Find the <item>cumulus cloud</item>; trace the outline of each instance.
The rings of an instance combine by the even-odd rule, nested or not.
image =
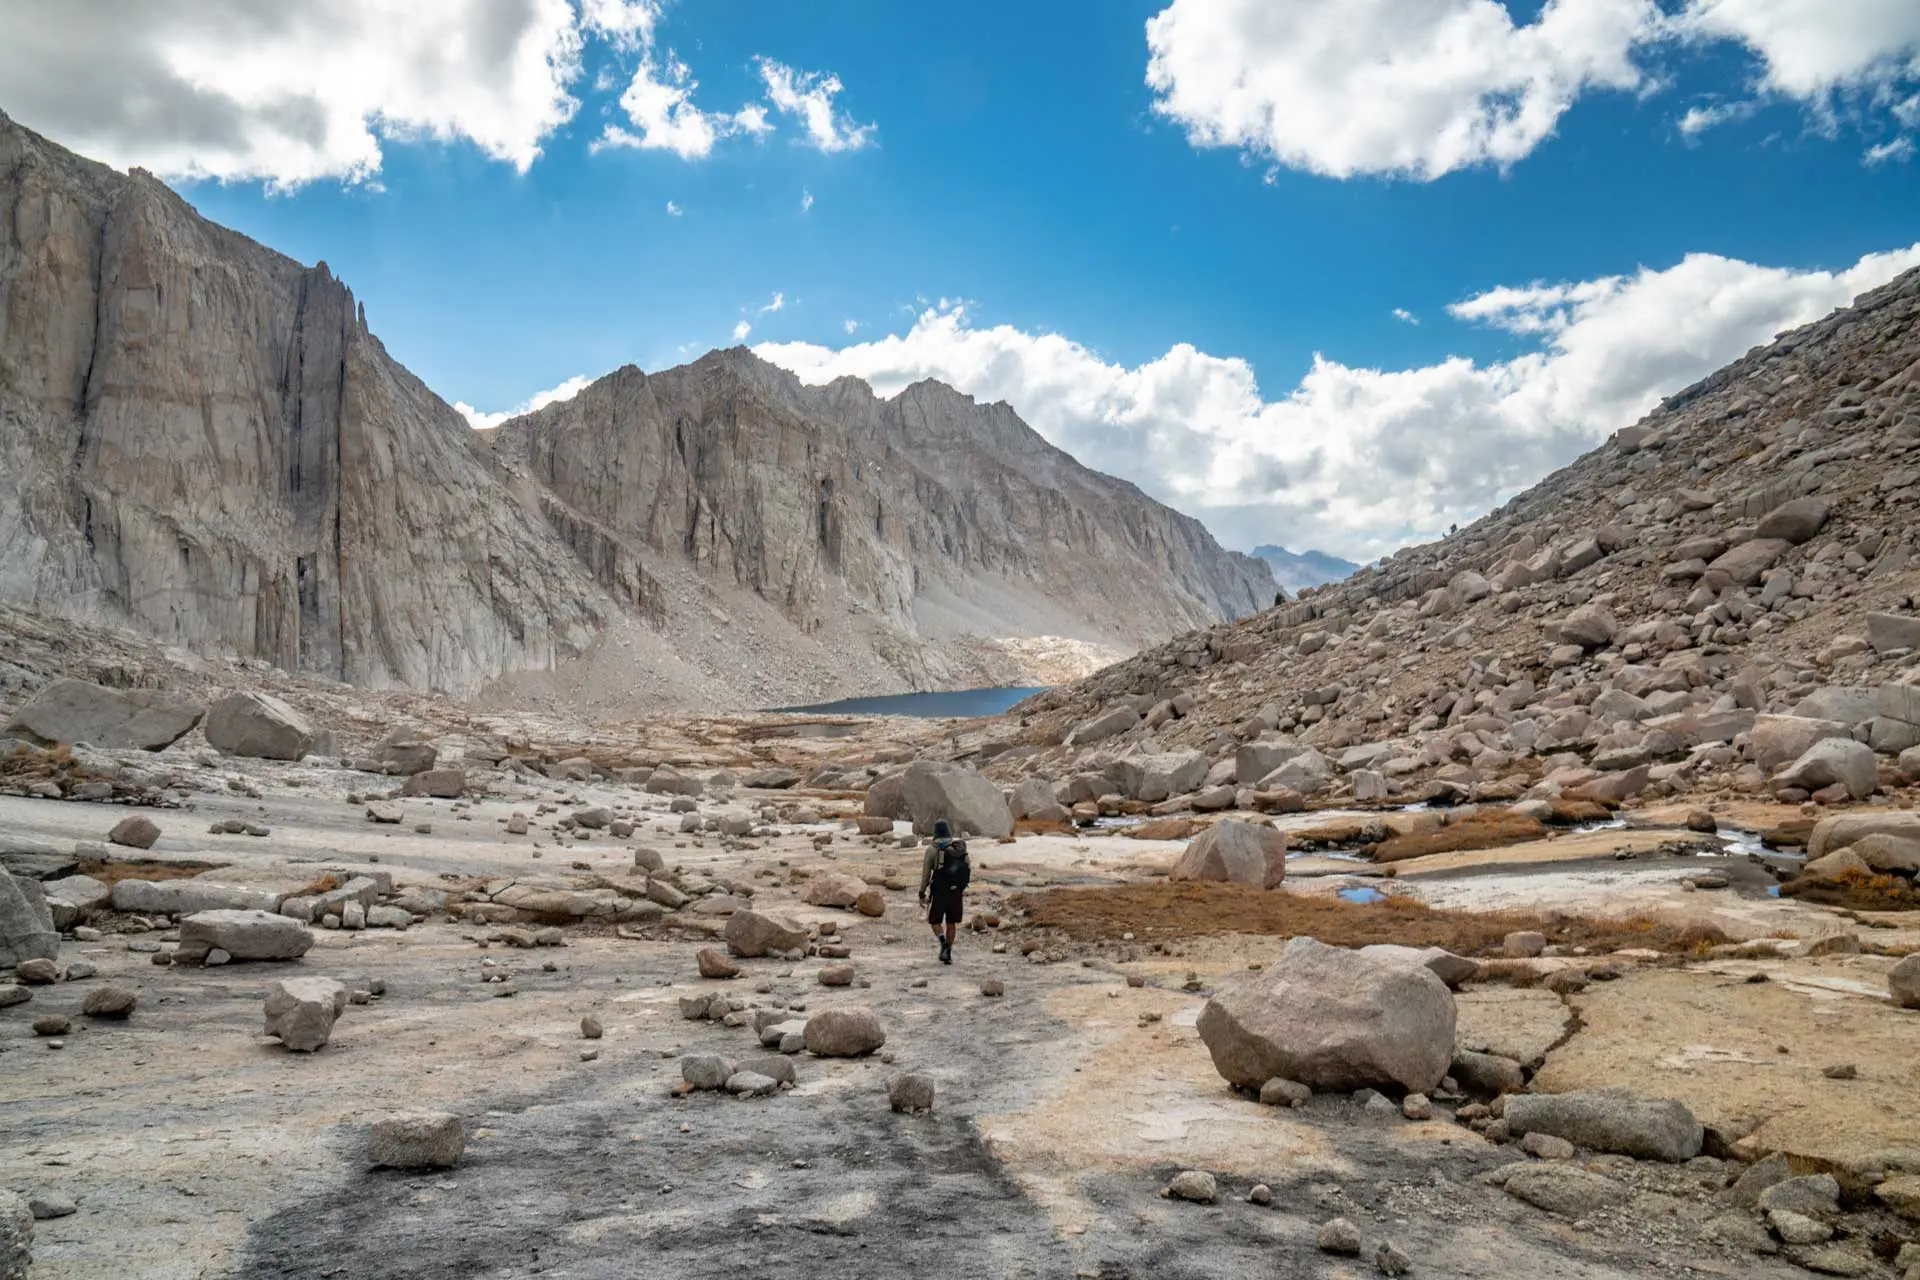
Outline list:
[[[760,344],[755,352],[816,384],[853,374],[889,395],[922,378],[939,378],[982,400],[1005,400],[1048,439],[1097,469],[1129,479],[1158,498],[1202,518],[1227,545],[1307,545],[1366,560],[1478,516],[1635,419],[1672,393],[1790,326],[1807,323],[1920,261],[1919,245],[1865,258],[1841,273],[1770,268],[1712,255],[1693,255],[1668,268],[1585,282],[1536,284],[1489,290],[1450,309],[1457,319],[1526,336],[1530,349],[1509,360],[1483,363],[1462,357],[1402,370],[1361,369],[1319,355],[1299,383],[1274,399],[1263,394],[1250,363],[1180,345],[1136,367],[1117,363],[1064,336],[975,324],[964,304],[927,307],[906,332],[834,349],[812,344]]]
[[[9,5],[0,46],[0,99],[18,120],[110,165],[143,165],[169,178],[262,179],[284,187],[324,178],[364,180],[380,171],[385,141],[415,138],[470,142],[487,155],[524,171],[539,156],[543,140],[578,108],[568,89],[580,70],[581,34],[569,0],[421,0],[398,6],[372,0],[285,4],[272,0],[203,0],[186,6],[134,0],[91,0],[87,3]]]
[[[862,148],[870,142],[876,127],[871,124],[857,125],[847,116],[836,111],[833,100],[844,89],[838,77],[830,73],[802,72],[763,56],[757,63],[774,109],[799,120],[812,147],[829,153]]]
[[[1417,316],[1405,308],[1396,308],[1391,312],[1395,318],[1409,325],[1418,326],[1420,322]]]
[[[1840,98],[1860,117],[1899,112],[1920,76],[1920,5],[1911,0],[1689,0],[1677,7],[1648,0],[1547,0],[1531,23],[1516,23],[1507,4],[1494,0],[1174,0],[1145,25],[1155,111],[1182,126],[1196,146],[1232,148],[1285,167],[1341,178],[1370,173],[1425,180],[1474,166],[1510,167],[1544,143],[1580,97],[1602,90],[1656,92],[1661,82],[1641,65],[1651,55],[1676,58],[1733,41],[1757,59],[1756,92],[1801,101],[1830,129]],[[1677,122],[1685,138],[1752,114],[1758,102],[1691,106]]]
[[[683,159],[699,159],[709,155],[718,139],[733,131],[733,117],[708,113],[694,103],[693,96],[698,86],[686,64],[670,53],[661,62],[650,51],[643,59],[618,103],[633,128],[609,123],[594,145],[594,150],[616,147],[666,151]]]
[[[1631,51],[1657,27],[1661,15],[1652,0],[1550,0],[1533,23],[1518,26],[1498,0],[1302,0],[1282,5],[1259,0],[1175,0],[1147,23],[1148,84],[1155,92],[1154,110],[1181,125],[1195,145],[1239,148],[1293,168],[1338,177],[1380,172],[1428,180],[1476,164],[1512,165],[1544,141],[1579,95],[1592,88],[1630,90],[1643,83]]]
[[[493,428],[516,416],[532,412],[555,402],[570,399],[590,385],[593,379],[583,375],[574,375],[555,387],[536,393],[514,408],[500,412],[481,411],[462,401],[456,401],[453,407],[467,419],[469,425],[477,429]]]
[[[732,338],[735,343],[743,342],[750,334],[752,330],[752,324],[743,318],[734,325],[732,332]]]

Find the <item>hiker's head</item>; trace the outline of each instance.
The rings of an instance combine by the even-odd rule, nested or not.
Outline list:
[[[936,820],[934,827],[934,838],[938,840],[951,839],[953,834],[950,824],[946,819]]]

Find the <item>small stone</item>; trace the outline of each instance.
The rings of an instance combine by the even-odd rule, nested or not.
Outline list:
[[[115,985],[106,985],[90,991],[83,1002],[82,1011],[88,1017],[105,1020],[123,1020],[129,1017],[136,1007],[137,997],[135,991]]]
[[[700,976],[709,979],[729,979],[737,977],[742,971],[741,967],[724,953],[715,948],[702,948],[696,955]]]
[[[1166,1194],[1171,1198],[1204,1204],[1213,1204],[1217,1197],[1217,1181],[1211,1173],[1197,1170],[1185,1170],[1174,1176],[1166,1190]]]
[[[1362,1248],[1362,1236],[1357,1226],[1345,1217],[1337,1217],[1321,1225],[1316,1233],[1316,1246],[1322,1252],[1342,1256],[1358,1256]]]
[[[1780,1209],[1768,1212],[1768,1222],[1784,1243],[1791,1245],[1806,1245],[1823,1243],[1832,1238],[1834,1233],[1832,1228],[1814,1218],[1789,1210]]]
[[[920,1113],[929,1111],[933,1108],[935,1096],[935,1085],[933,1079],[923,1074],[912,1073],[896,1077],[889,1083],[888,1096],[891,1109],[899,1113]]]
[[[849,964],[837,964],[824,967],[818,971],[817,978],[820,985],[830,987],[846,987],[852,985],[855,974],[854,966]]]
[[[724,1087],[727,1081],[734,1073],[732,1064],[717,1055],[709,1054],[691,1054],[681,1058],[682,1078],[687,1086],[696,1090],[718,1090]]]
[[[70,1020],[66,1016],[58,1014],[48,1014],[35,1019],[31,1027],[35,1034],[42,1037],[61,1036],[68,1034],[71,1028]]]
[[[160,831],[156,824],[144,816],[133,815],[124,818],[114,826],[108,836],[109,842],[123,846],[150,850],[160,837]]]
[[[601,1051],[597,1048],[583,1048],[579,1050],[579,1060],[583,1062],[589,1062],[597,1060]]]
[[[1375,1265],[1382,1275],[1395,1277],[1406,1275],[1412,1270],[1412,1258],[1391,1241],[1380,1243],[1375,1254]]]
[[[58,981],[59,971],[57,964],[53,960],[44,958],[33,958],[20,962],[15,968],[15,976],[18,981],[31,985],[51,985]]]
[[[370,1163],[376,1167],[403,1169],[449,1168],[457,1164],[463,1153],[465,1140],[464,1124],[459,1116],[441,1112],[407,1112],[387,1116],[373,1124],[369,1146]]]
[[[982,981],[980,989],[983,996],[993,998],[1002,997],[1005,993],[1005,984],[1003,980],[995,978],[990,978]]]
[[[1308,1086],[1282,1077],[1276,1077],[1265,1082],[1260,1091],[1260,1100],[1264,1105],[1297,1107],[1304,1104],[1312,1098],[1312,1091]]]
[[[1506,955],[1519,958],[1539,957],[1544,951],[1548,941],[1543,934],[1533,931],[1518,931],[1505,936],[1503,943],[1503,949]]]
[[[1525,1135],[1518,1144],[1521,1150],[1540,1160],[1572,1160],[1577,1152],[1575,1146],[1563,1138],[1540,1132],[1532,1132]]]
[[[601,1039],[604,1033],[603,1023],[596,1015],[588,1014],[583,1017],[580,1025],[583,1038],[594,1040]]]
[[[1406,1096],[1401,1105],[1402,1114],[1410,1121],[1429,1121],[1433,1115],[1432,1103],[1426,1095],[1418,1093],[1411,1093]]]
[[[1265,1184],[1255,1184],[1248,1192],[1248,1201],[1254,1205],[1268,1206],[1272,1204],[1274,1199],[1272,1189]]]
[[[1827,1078],[1837,1080],[1852,1080],[1858,1077],[1857,1067],[1852,1063],[1830,1065],[1822,1069],[1822,1074]]]

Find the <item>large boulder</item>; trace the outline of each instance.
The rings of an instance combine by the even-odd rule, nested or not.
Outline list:
[[[815,1055],[825,1057],[858,1057],[874,1052],[883,1046],[886,1040],[884,1027],[874,1012],[867,1007],[847,1007],[816,1012],[806,1020],[804,1034],[805,1048]]]
[[[61,678],[50,683],[20,707],[1,734],[25,737],[41,745],[84,743],[97,748],[160,751],[191,731],[206,713],[203,707],[145,690],[116,690],[74,679]]]
[[[1557,624],[1556,631],[1559,638],[1566,643],[1580,646],[1585,649],[1601,649],[1611,644],[1620,624],[1604,606],[1593,604],[1579,606]]]
[[[1920,649],[1920,616],[1879,612],[1871,612],[1867,616],[1868,640],[1876,652],[1884,653],[1899,649]]]
[[[1011,814],[1016,821],[1067,823],[1071,821],[1071,811],[1057,799],[1055,786],[1043,779],[1028,778],[1015,787],[1010,800]]]
[[[1235,753],[1235,781],[1242,786],[1251,787],[1289,761],[1312,749],[1291,741],[1262,740],[1243,744]]]
[[[1819,497],[1809,495],[1782,504],[1763,516],[1757,525],[1756,534],[1760,539],[1779,539],[1791,545],[1799,545],[1812,539],[1825,527],[1832,513],[1829,504]]]
[[[132,879],[120,880],[112,886],[111,901],[114,910],[140,914],[184,915],[215,910],[243,910],[276,911],[284,896],[272,891],[216,883],[194,878],[175,880],[151,881]]]
[[[1588,1150],[1670,1162],[1682,1162],[1700,1154],[1704,1136],[1702,1127],[1685,1105],[1675,1100],[1643,1097],[1619,1089],[1557,1094],[1514,1094],[1506,1099],[1504,1116],[1515,1136],[1538,1132],[1558,1137]]]
[[[808,883],[803,900],[810,905],[843,908],[852,908],[869,886],[860,878],[844,872],[824,871],[815,874]]]
[[[1920,1010],[1920,953],[1906,957],[1896,964],[1890,972],[1888,977],[1889,993],[1892,1003],[1899,1008]]]
[[[903,774],[903,796],[916,834],[932,835],[936,820],[948,820],[956,835],[972,835],[993,838],[1010,836],[1013,831],[1012,813],[1001,790],[978,772],[958,764],[919,761],[909,767]]]
[[[1108,765],[1106,772],[1120,794],[1145,803],[1156,803],[1194,791],[1206,780],[1210,762],[1203,753],[1195,751],[1125,757]]]
[[[1873,833],[1847,846],[1847,850],[1859,857],[1871,871],[1883,874],[1895,873],[1910,876],[1920,875],[1920,839],[1907,839],[1883,833]]]
[[[270,695],[242,692],[232,694],[213,705],[206,717],[203,732],[210,745],[230,755],[270,759],[297,761],[312,750],[316,732],[305,717],[283,701]]]
[[[1118,705],[1078,726],[1070,732],[1065,741],[1068,746],[1083,746],[1110,738],[1134,728],[1141,719],[1140,713],[1129,705]]]
[[[1823,686],[1804,697],[1791,709],[1795,717],[1838,722],[1853,725],[1872,720],[1879,712],[1879,697],[1877,688],[1861,686]]]
[[[1443,982],[1424,966],[1324,945],[1311,937],[1293,938],[1270,969],[1219,992],[1204,1007],[1196,1026],[1220,1074],[1237,1088],[1256,1089],[1273,1077],[1289,1078],[1319,1091],[1350,1091],[1365,1087],[1392,1087],[1425,1094],[1445,1078],[1453,1056],[1456,1021],[1455,1001]]]
[[[459,798],[466,793],[466,779],[463,770],[447,768],[433,768],[410,775],[402,788],[402,794],[407,796],[445,798]]]
[[[1776,538],[1755,538],[1730,549],[1712,561],[1707,569],[1709,575],[1719,572],[1737,586],[1750,587],[1758,583],[1763,573],[1775,563],[1792,546],[1787,540]]]
[[[314,1052],[328,1042],[333,1025],[348,1003],[348,994],[341,982],[321,976],[276,981],[268,990],[264,1003],[264,1034],[277,1037],[289,1051]]]
[[[1339,775],[1339,767],[1333,760],[1317,750],[1308,749],[1301,752],[1258,780],[1254,784],[1259,790],[1268,791],[1283,789],[1294,791],[1304,795],[1314,795],[1328,788]]]
[[[1851,740],[1851,726],[1840,721],[1781,715],[1762,715],[1757,717],[1750,732],[1748,751],[1761,769],[1771,772],[1800,758],[1817,743],[1830,738]]]
[[[1809,859],[1816,859],[1854,844],[1870,835],[1883,834],[1907,840],[1920,840],[1920,813],[1907,810],[1873,813],[1848,813],[1831,815],[1816,822],[1808,841],[1807,855]]]
[[[910,816],[905,793],[905,772],[901,771],[877,779],[868,787],[862,812],[867,816],[884,818],[890,821],[905,820]]]
[[[769,914],[753,910],[739,910],[730,916],[722,936],[734,954],[746,958],[762,957],[772,952],[784,952],[806,948],[809,935],[805,927],[788,917]]]
[[[1848,738],[1833,737],[1818,741],[1773,779],[1778,784],[1803,788],[1811,793],[1833,784],[1843,784],[1853,799],[1862,800],[1872,795],[1877,787],[1877,763],[1873,750],[1865,744]]]
[[[202,963],[215,948],[225,952],[235,961],[297,959],[313,946],[313,933],[296,919],[262,910],[209,910],[186,916],[180,922],[180,940],[173,957],[176,964]]]
[[[43,883],[42,887],[56,927],[64,930],[84,921],[94,913],[111,906],[112,890],[110,885],[85,875],[72,875]]]
[[[1287,841],[1284,833],[1270,826],[1232,820],[1215,824],[1191,841],[1168,876],[1173,881],[1196,880],[1224,882],[1266,889],[1279,885],[1285,877]]]
[[[14,966],[33,959],[58,959],[59,938],[43,887],[38,881],[14,876],[0,869],[0,967]]]

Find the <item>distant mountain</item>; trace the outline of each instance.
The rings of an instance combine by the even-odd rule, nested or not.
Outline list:
[[[1304,588],[1319,586],[1343,580],[1358,570],[1360,565],[1317,550],[1295,553],[1283,547],[1272,545],[1256,547],[1251,555],[1268,563],[1277,582],[1292,594]]]

